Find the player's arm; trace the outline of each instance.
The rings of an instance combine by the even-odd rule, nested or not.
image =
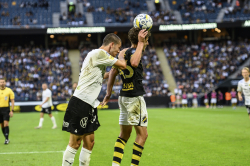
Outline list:
[[[103,106],[107,104],[111,96],[112,90],[115,80],[115,78],[119,72],[118,71],[116,68],[112,68],[110,72],[109,73],[109,79],[107,84],[107,88],[106,95],[102,103],[100,104]]]
[[[241,102],[243,100],[242,96],[242,92],[238,91],[238,97]]]
[[[113,66],[122,70],[126,69],[126,62],[124,56],[125,56],[125,52],[126,52],[128,48],[123,49],[121,52],[120,52],[118,56],[118,60],[116,62]]]
[[[39,106],[42,107],[42,105],[46,103],[49,99],[49,97],[47,97],[45,101]]]
[[[13,91],[11,91],[10,96],[11,106],[11,110],[9,114],[11,118],[13,116],[14,106],[14,100],[15,96]]]
[[[136,50],[134,54],[133,53],[133,57],[132,55],[130,61],[132,67],[136,67],[134,68],[138,67],[139,64],[141,59],[143,49],[144,45],[145,38],[148,33],[148,30],[147,32],[144,28],[144,30],[141,30],[138,35],[138,42]]]
[[[10,115],[11,118],[13,116],[14,106],[14,99],[10,99],[11,101],[11,110],[9,115]]]
[[[105,72],[103,79],[105,79],[109,78],[109,72]]]
[[[241,88],[240,83],[238,83],[237,92],[238,90],[238,97],[241,102],[243,100],[242,95],[242,86]],[[230,94],[231,96],[231,93]]]

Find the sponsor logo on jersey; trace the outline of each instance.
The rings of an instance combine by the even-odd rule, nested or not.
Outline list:
[[[5,100],[6,102],[8,98],[8,97],[6,95]]]

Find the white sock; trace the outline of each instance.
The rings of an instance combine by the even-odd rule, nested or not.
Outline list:
[[[51,118],[53,125],[54,126],[58,126],[56,125],[56,121],[53,115]]]
[[[121,166],[119,164],[112,162],[112,166]]]
[[[72,166],[74,161],[75,153],[76,155],[77,150],[73,148],[68,145],[64,153],[63,157],[63,161],[62,166]]]
[[[42,126],[44,119],[45,118],[40,118],[39,125],[39,127],[43,127]]]
[[[90,158],[90,154],[91,156],[92,151],[90,151],[82,147],[79,157],[79,166],[89,166]]]

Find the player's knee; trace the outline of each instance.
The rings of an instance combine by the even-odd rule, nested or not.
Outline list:
[[[122,131],[119,136],[119,137],[124,139],[127,140],[130,138],[131,132],[123,133]]]
[[[4,123],[4,127],[10,126],[9,125],[8,121],[5,121]]]
[[[72,141],[72,143],[70,140],[69,145],[69,146],[75,149],[78,149],[80,147],[81,143],[81,141],[74,141],[76,142]]]

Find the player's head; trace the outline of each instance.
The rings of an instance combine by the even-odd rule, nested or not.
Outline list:
[[[42,84],[42,89],[45,90],[47,89],[47,84],[45,83]]]
[[[5,88],[6,83],[4,78],[0,78],[0,88]]]
[[[115,34],[113,33],[109,33],[111,34],[108,34],[104,37],[102,46],[105,47],[107,47],[107,51],[111,56],[115,57],[120,51],[121,46],[122,42],[120,38]]]
[[[133,45],[137,46],[138,42],[138,35],[141,30],[140,28],[136,28],[134,27],[130,29],[128,33],[128,37],[132,45]],[[148,44],[148,40],[151,35],[150,31],[148,31],[148,33],[146,37],[145,36],[144,48],[143,46],[143,50],[144,52],[146,48],[149,43]]]
[[[247,78],[248,80],[249,76],[250,72],[249,73],[249,68],[248,67],[244,67],[242,70],[242,74],[243,78]]]
[[[73,90],[75,90],[77,86],[77,82],[74,82],[72,88],[73,86]]]
[[[215,92],[215,90],[214,90],[211,92]]]
[[[235,91],[234,87],[233,89],[232,87],[232,91]]]

